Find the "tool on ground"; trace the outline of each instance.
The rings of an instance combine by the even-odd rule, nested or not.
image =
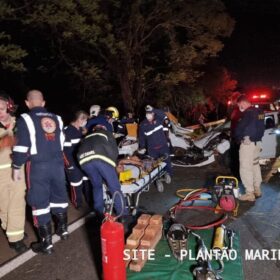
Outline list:
[[[197,265],[194,269],[193,271],[193,275],[194,275],[196,280],[222,280],[223,278],[219,275],[220,269],[218,270],[214,270],[211,265],[209,258],[207,258],[208,254],[207,248],[202,238],[197,234],[193,232],[190,233],[196,237],[197,237],[198,248],[197,259]]]
[[[230,176],[218,176],[216,179],[216,184],[213,188],[213,201],[217,201],[219,208],[220,208],[227,212],[231,212],[234,211],[234,214],[237,215],[238,205],[237,199],[238,197],[239,191],[238,182],[237,178]]]
[[[167,236],[168,243],[172,252],[173,256],[179,261],[183,261],[187,256],[188,255],[184,253],[187,252],[187,247],[189,231],[187,231],[184,225],[175,223],[176,224],[171,225],[171,226],[168,231]]]
[[[201,189],[194,190],[189,193],[169,210],[170,216],[173,220],[175,223],[176,221],[176,216],[178,211],[183,210],[196,210],[216,212],[223,214],[218,219],[213,222],[202,225],[199,225],[185,224],[185,227],[192,230],[207,229],[212,228],[219,225],[223,223],[227,220],[228,216],[224,209],[218,209],[215,207],[210,206],[196,205],[195,203],[198,201],[205,200],[205,194],[209,194],[209,190],[205,188]]]

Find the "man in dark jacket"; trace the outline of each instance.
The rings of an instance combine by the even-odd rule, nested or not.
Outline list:
[[[241,117],[236,127],[235,132],[235,138],[240,144],[239,154],[240,168],[240,176],[243,184],[247,193],[239,197],[239,200],[244,201],[255,201],[255,198],[261,197],[261,188],[260,188],[262,180],[261,172],[259,162],[259,156],[261,149],[261,141],[264,134],[264,113],[260,109],[253,107],[248,99],[243,94],[237,99],[237,103],[240,111],[243,112]]]
[[[61,117],[49,112],[44,108],[45,104],[43,94],[37,90],[30,90],[27,95],[26,104],[30,111],[29,113],[22,114],[17,123],[17,128],[16,135],[17,143],[13,149],[13,177],[15,181],[23,180],[21,173],[21,166],[26,163],[26,171],[27,169],[26,180],[28,183],[27,202],[32,208],[34,224],[38,229],[40,241],[31,245],[33,251],[37,253],[52,254],[52,235],[51,214],[55,215],[57,222],[56,233],[63,239],[68,239],[67,220],[67,213],[68,201],[65,183],[65,178],[63,156],[63,144],[64,140],[63,127],[63,123]]]
[[[166,167],[166,171],[171,177],[172,171],[170,155],[170,150],[168,144],[168,139],[167,134],[168,128],[165,123],[168,119],[164,112],[160,110],[154,108],[149,105],[147,105],[145,109],[146,111],[146,119],[140,123],[139,132],[139,153],[145,153],[147,149],[147,154],[152,157],[156,159],[161,157],[165,157]]]
[[[82,141],[78,150],[77,158],[81,167],[89,177],[93,187],[93,192],[94,208],[98,216],[102,218],[104,210],[103,189],[103,181],[105,182],[112,196],[118,190],[124,202],[125,201],[121,191],[121,188],[116,170],[116,165],[118,154],[118,149],[117,144],[111,132],[106,130],[106,127],[102,125],[95,125],[93,132],[85,137]],[[120,197],[117,194],[114,205],[117,215],[123,214],[123,215],[127,214],[127,209],[123,207]]]

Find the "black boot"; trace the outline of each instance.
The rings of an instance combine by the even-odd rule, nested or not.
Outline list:
[[[67,213],[65,212],[63,213],[57,213],[55,214],[57,222],[56,234],[59,235],[62,240],[67,240],[69,236],[68,230],[67,217]]]
[[[39,226],[38,233],[39,231],[40,242],[34,243],[31,244],[31,248],[33,252],[38,253],[46,254],[50,254],[53,252],[52,237],[52,233],[51,222],[48,223],[48,224],[41,226]]]
[[[14,242],[9,242],[9,247],[13,249],[18,253],[22,253],[28,250],[28,249],[23,240],[22,238],[22,240]]]

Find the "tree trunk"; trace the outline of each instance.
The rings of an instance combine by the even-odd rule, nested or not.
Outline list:
[[[124,108],[127,112],[133,112],[134,107],[133,104],[133,98],[131,90],[127,73],[125,71],[121,73],[120,73],[119,77],[120,83],[120,85],[122,93],[121,92]]]

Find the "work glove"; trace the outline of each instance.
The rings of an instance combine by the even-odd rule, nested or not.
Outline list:
[[[12,178],[14,181],[18,181],[22,179],[22,174],[21,169],[17,169],[13,168],[12,174]]]
[[[142,149],[138,149],[137,153],[138,151],[138,155],[139,154],[143,155],[144,153],[145,155],[146,149],[144,148]]]
[[[246,145],[250,145],[251,143],[250,137],[249,136],[246,136],[243,138],[243,142],[242,143]]]

